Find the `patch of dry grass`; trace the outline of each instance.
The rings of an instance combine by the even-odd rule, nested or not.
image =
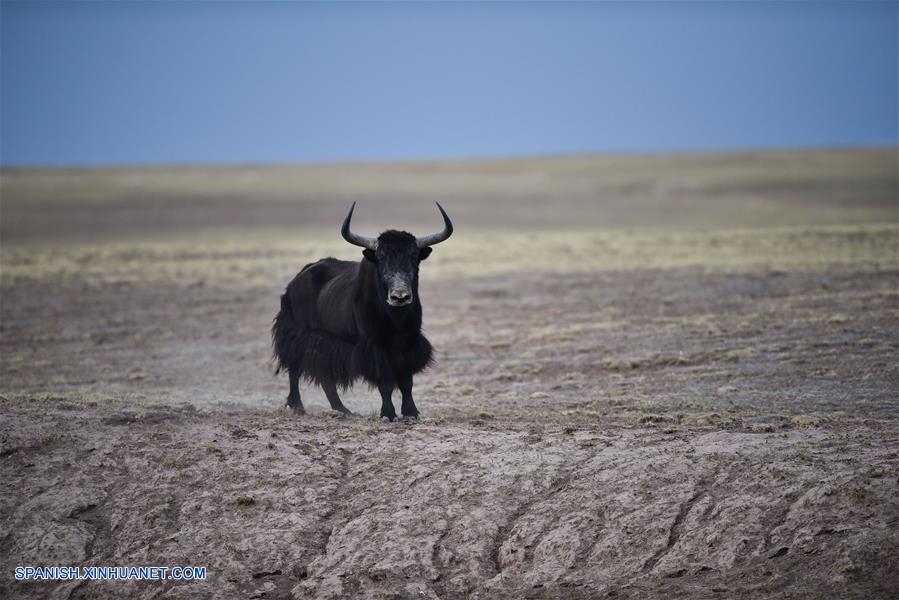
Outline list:
[[[791,270],[817,271],[841,266],[863,271],[895,269],[899,266],[899,228],[895,224],[675,233],[655,230],[588,232],[531,232],[458,235],[451,246],[439,249],[423,268],[423,277],[479,276],[530,271],[567,272],[642,269],[666,269],[694,266],[729,272],[763,269],[787,272]],[[326,255],[356,260],[357,253],[335,235],[297,240],[249,237],[231,242],[203,241],[141,242],[122,244],[24,247],[4,246],[0,255],[0,275],[5,285],[20,279],[77,278],[84,283],[120,283],[156,281],[179,282],[186,285],[226,284],[265,285],[275,281],[286,281],[301,265]],[[566,333],[556,328],[551,335],[558,337]]]

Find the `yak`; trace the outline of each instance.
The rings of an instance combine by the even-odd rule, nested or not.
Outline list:
[[[341,401],[337,388],[345,390],[360,378],[379,390],[382,401],[380,416],[390,421],[398,419],[391,396],[398,387],[402,397],[401,413],[404,419],[417,419],[419,414],[412,395],[413,376],[433,363],[432,346],[422,333],[422,307],[418,294],[419,264],[431,254],[432,246],[448,239],[453,232],[452,222],[441,205],[436,203],[444,221],[444,230],[418,238],[405,231],[388,230],[373,239],[352,232],[350,225],[355,205],[354,201],[343,223],[341,233],[346,242],[364,248],[361,261],[344,261],[329,257],[306,265],[287,286],[271,329],[276,372],[286,371],[289,378],[287,404],[295,413],[304,414],[299,388],[300,378],[322,387],[332,409],[347,415],[353,414]]]

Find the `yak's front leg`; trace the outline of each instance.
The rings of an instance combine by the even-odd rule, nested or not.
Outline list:
[[[392,394],[394,387],[393,381],[381,382],[378,387],[382,398],[382,405],[380,415],[382,418],[386,418],[390,421],[394,421],[397,417],[394,406],[392,402]]]
[[[413,380],[413,376],[410,374],[405,376],[401,376],[398,383],[402,396],[401,414],[405,417],[416,419],[418,418],[419,414],[414,402],[412,394]]]
[[[299,370],[295,369],[288,369],[289,381],[289,394],[287,400],[287,406],[296,414],[305,414],[299,390]]]

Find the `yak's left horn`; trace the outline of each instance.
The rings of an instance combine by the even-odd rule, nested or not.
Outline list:
[[[351,244],[371,250],[377,250],[377,239],[361,236],[352,232],[350,228],[351,219],[356,203],[354,201],[344,221],[341,229],[341,233],[344,239]]]
[[[446,240],[453,234],[453,224],[441,205],[437,202],[436,204],[444,220],[444,227],[443,231],[425,236],[416,238],[417,247],[421,248],[431,246]]]

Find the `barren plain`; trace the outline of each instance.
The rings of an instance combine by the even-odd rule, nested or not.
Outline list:
[[[896,597],[899,584],[899,150],[883,149],[656,156],[612,156],[349,165],[2,170],[0,185],[0,596],[7,598],[575,598]],[[438,350],[438,364],[415,382],[420,423],[385,423],[377,420],[378,394],[360,385],[343,399],[362,419],[334,416],[319,390],[303,388],[308,415],[298,418],[283,408],[287,381],[271,374],[269,327],[285,284],[306,263],[323,256],[358,257],[339,237],[339,224],[352,200],[359,201],[353,226],[365,234],[396,227],[422,234],[441,227],[433,201],[439,200],[454,219],[457,233],[421,265],[426,334]],[[16,565],[206,565],[209,579],[197,582],[14,581]]]

